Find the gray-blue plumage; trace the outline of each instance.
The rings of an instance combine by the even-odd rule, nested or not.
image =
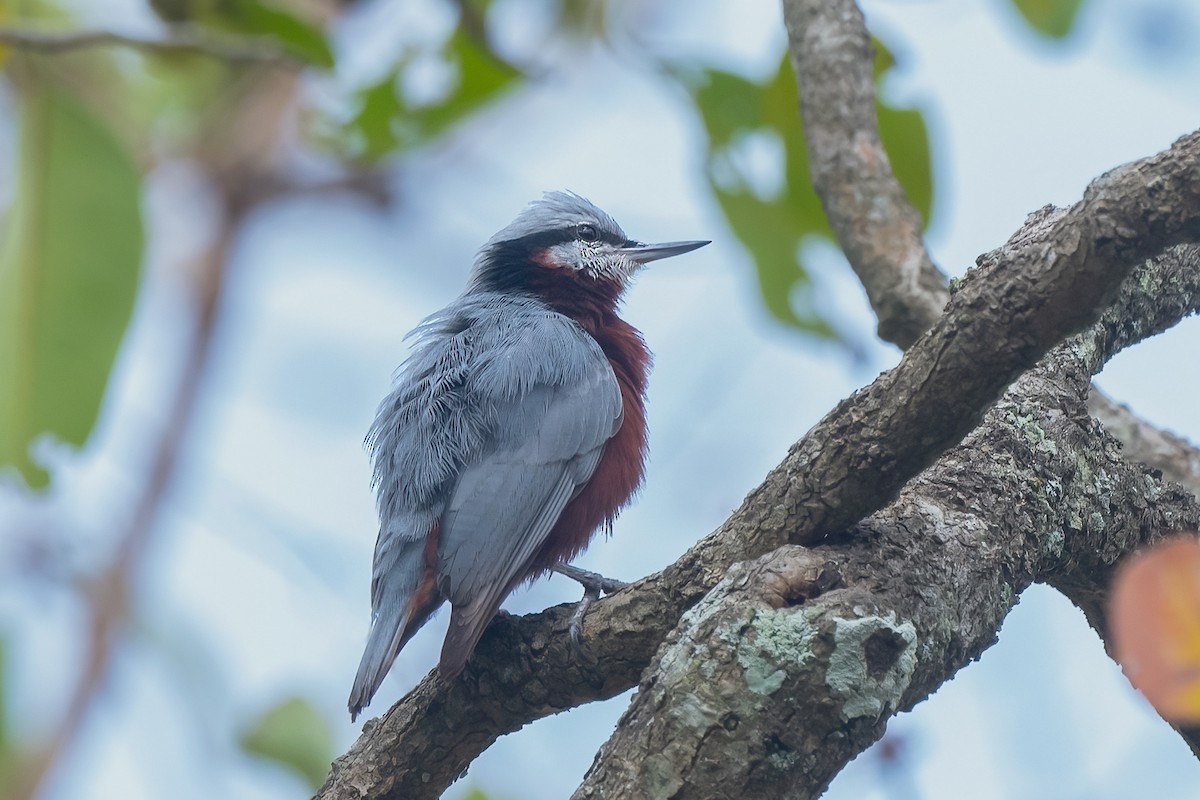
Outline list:
[[[526,566],[552,528],[564,506],[593,473],[605,443],[620,426],[622,400],[612,369],[598,344],[579,325],[536,298],[489,292],[473,280],[465,294],[415,329],[416,345],[382,404],[366,440],[374,460],[374,481],[381,524],[372,577],[372,628],[349,702],[353,714],[369,701],[402,646],[424,620],[409,620],[410,603],[424,573],[426,539],[435,521],[440,522],[436,592],[464,611],[455,621],[469,636],[486,623],[505,594],[524,577]],[[480,262],[496,244],[555,226],[579,224],[581,217],[619,232],[611,218],[576,196],[552,193],[483,246]]]
[[[394,387],[381,404],[367,438],[373,460],[380,526],[372,573],[372,625],[348,703],[353,717],[369,702],[400,649],[442,603],[449,599],[453,611],[439,666],[444,675],[458,672],[508,591],[547,565],[536,560],[564,510],[595,474],[609,442],[623,426],[622,385],[637,401],[641,429],[640,388],[630,389],[629,364],[624,364],[621,385],[594,329],[583,324],[618,326],[639,351],[639,388],[648,356],[635,330],[616,319],[612,309],[631,276],[647,261],[687,252],[707,242],[643,245],[629,239],[612,218],[578,195],[556,191],[535,202],[481,247],[465,294],[418,326],[412,353],[399,370]],[[611,517],[640,481],[642,452],[626,454],[637,463],[603,513]],[[581,528],[601,524],[591,517]]]

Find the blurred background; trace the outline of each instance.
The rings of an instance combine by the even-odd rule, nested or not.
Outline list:
[[[363,437],[406,349],[403,334],[462,290],[476,247],[545,189],[570,189],[591,198],[640,240],[713,239],[713,246],[644,271],[623,309],[657,353],[649,400],[651,460],[642,496],[578,564],[629,581],[665,566],[723,520],[820,415],[899,358],[874,336],[874,319],[811,194],[779,6],[772,0],[70,0],[0,0],[0,798],[307,798],[358,734],[344,707],[369,622],[368,585],[376,522]],[[863,0],[876,45],[881,127],[897,172],[926,220],[934,261],[958,276],[1044,203],[1071,204],[1100,172],[1161,150],[1200,121],[1200,7],[1183,0]],[[1055,592],[1034,587],[1006,622],[997,645],[933,697],[891,724],[887,737],[835,779],[829,798],[1199,797],[1200,769],[1184,744],[1130,688],[1080,614]],[[625,705],[622,696],[535,723],[491,747],[446,797],[560,799],[573,790]],[[1149,420],[1200,442],[1199,324],[1194,319],[1114,360],[1098,383]],[[434,665],[445,623],[439,615],[403,652],[367,714],[380,715]],[[578,586],[557,576],[509,598],[514,614],[578,599]],[[118,33],[84,49],[80,32]]]

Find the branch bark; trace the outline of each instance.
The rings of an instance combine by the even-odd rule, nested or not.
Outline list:
[[[1042,209],[1001,249],[982,257],[945,309],[943,280],[921,245],[918,222],[891,173],[875,129],[868,37],[853,2],[786,3],[814,175],[835,231],[868,290],[886,336],[904,345],[932,326],[895,369],[838,406],[796,446],[729,520],[663,571],[599,603],[586,620],[586,636],[600,663],[593,669],[576,663],[566,643],[566,609],[494,622],[462,677],[447,685],[431,675],[364,734],[335,767],[318,797],[436,797],[492,741],[534,719],[590,700],[610,697],[634,684],[680,616],[692,607],[659,654],[621,728],[606,746],[577,796],[639,797],[674,788],[680,797],[755,792],[764,775],[787,776],[774,793],[805,797],[880,733],[888,715],[919,700],[987,646],[1018,592],[1061,557],[1071,517],[1062,509],[1099,513],[1094,486],[1079,478],[1069,504],[1047,494],[1051,472],[1004,472],[1014,464],[1033,463],[1029,441],[1045,443],[1048,430],[1079,447],[1063,452],[1102,461],[1117,452],[1111,445],[1087,451],[1097,430],[1081,410],[1089,372],[1073,361],[1072,394],[1056,388],[1041,406],[1012,397],[988,415],[987,423],[882,512],[906,483],[971,431],[1008,385],[1064,338],[1095,322],[1133,267],[1172,244],[1200,239],[1200,132],[1180,140],[1169,151],[1104,175],[1069,211]],[[813,725],[768,733],[772,715],[747,713],[707,719],[721,694],[695,708],[697,687],[740,679],[745,709],[794,704]],[[1155,479],[1120,461],[1104,461],[1106,475],[1126,469],[1129,503],[1148,519],[1190,519],[1190,498],[1156,490]],[[871,663],[875,647],[881,680],[842,680],[845,697],[811,692],[828,681],[839,629],[857,631],[836,661],[842,668]],[[749,618],[772,619],[789,646],[763,656]],[[1129,520],[1111,525],[1120,553],[1155,534]],[[1052,390],[1060,363],[1017,384],[1035,399]],[[956,567],[935,557],[957,539],[970,540]],[[1126,311],[1139,319],[1155,309],[1156,299],[1137,300],[1138,281]],[[826,538],[849,530],[851,541],[832,563]],[[1042,523],[1030,544],[1019,538],[1033,515]],[[735,564],[757,558],[756,564],[734,567],[726,584],[704,597]],[[706,659],[689,662],[687,648],[702,648]],[[814,655],[805,673],[789,661]],[[817,552],[791,548],[767,555],[786,545],[818,545]],[[700,682],[687,664],[708,664]],[[669,745],[676,757],[646,759]],[[916,489],[940,474],[925,496]],[[928,608],[917,600],[931,586]],[[912,656],[917,641],[930,652]],[[1000,450],[988,435],[1013,446]],[[909,570],[891,572],[891,560]]]
[[[808,549],[788,545],[755,561],[734,565],[715,589],[685,615],[647,670],[636,696],[574,798],[816,797],[845,764],[881,736],[888,718],[912,707],[990,647],[1004,618],[1029,583],[1075,571],[1080,559],[1113,558],[1178,527],[1200,525],[1200,506],[1190,494],[1120,457],[1119,446],[1085,413],[1090,374],[1086,336],[1058,348],[1012,387],[975,433],[907,486],[895,503],[852,528],[845,543]]]

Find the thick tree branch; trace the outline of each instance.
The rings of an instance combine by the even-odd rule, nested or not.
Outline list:
[[[892,174],[878,135],[870,37],[854,0],[784,0],[792,59],[799,87],[814,183],[845,253],[864,286],[879,320],[879,335],[905,348],[933,323],[945,301],[942,277],[925,254],[914,222],[917,218]],[[1128,408],[1114,403],[1093,387],[1087,406],[1124,445],[1126,458],[1149,464],[1196,493],[1200,492],[1200,449],[1137,418]],[[1106,570],[1079,583],[1066,582],[1060,587],[1087,611],[1101,637],[1106,635],[1100,616],[1107,590]],[[1200,756],[1200,730],[1180,730],[1191,747]]]
[[[735,565],[713,591],[686,613],[646,673],[630,707],[596,761],[575,798],[730,797],[816,797],[855,755],[880,738],[889,717],[918,703],[989,647],[1006,614],[1030,582],[1057,574],[1083,551],[1123,553],[1176,527],[1200,525],[1200,503],[1146,469],[1128,462],[1084,410],[1090,375],[1083,336],[1055,349],[1036,369],[1019,380],[965,441],[907,486],[895,503],[854,527],[846,544],[808,549],[788,545],[753,562]]]
[[[1131,297],[1132,312],[1125,318],[1094,328],[1088,337],[1083,337],[1079,351],[1086,367],[1093,373],[1099,372],[1108,359],[1124,348],[1170,328],[1177,320],[1200,310],[1200,246],[1182,246],[1170,249],[1157,260],[1163,269],[1139,273],[1142,290]],[[1061,567],[1045,579],[1078,606],[1109,648],[1106,614],[1112,574],[1121,559],[1141,542],[1115,542],[1106,547],[1081,536],[1073,545]],[[1200,758],[1200,728],[1175,727],[1190,748]],[[1169,527],[1176,529],[1195,529],[1200,527],[1194,520],[1180,519]],[[1194,451],[1184,443],[1173,448],[1175,452],[1194,457]],[[1124,452],[1125,458],[1140,461],[1139,455]],[[1155,430],[1143,424],[1147,436],[1155,436]],[[1195,494],[1195,489],[1181,480],[1182,488]],[[1169,491],[1178,492],[1179,488],[1169,487]],[[1150,464],[1160,470],[1159,464]]]
[[[920,236],[921,220],[895,176],[880,137],[875,103],[874,52],[861,12],[853,0],[786,0],[783,4],[790,45],[789,50],[796,75],[813,183],[830,223],[849,262],[865,288],[878,320],[878,336],[905,349],[934,324],[949,298],[945,277],[933,263]]]
[[[944,275],[932,264],[919,234],[919,218],[892,171],[878,132],[871,39],[860,11],[852,0],[792,0],[784,3],[792,59],[797,77],[814,184],[841,245],[864,287],[879,320],[879,336],[906,348],[935,323],[949,297]],[[1200,451],[1185,441],[1148,424],[1095,390],[1088,407],[1126,446],[1126,456],[1158,468],[1167,476],[1200,492]]]
[[[1033,580],[1046,580],[1071,595],[1103,633],[1103,601],[1111,569],[1127,552],[1177,528],[1200,526],[1200,505],[1189,493],[1122,457],[1119,447],[1085,411],[1092,373],[1121,349],[1163,330],[1200,307],[1200,246],[1175,247],[1137,273],[1098,324],[1058,348],[1013,386],[976,431],[905,488],[898,501],[859,525],[849,545],[808,550],[785,547],[750,564],[735,565],[720,584],[684,617],[644,676],[638,693],[575,797],[644,798],[659,796],[816,796],[846,763],[881,736],[888,717],[922,700],[987,647],[1019,593]],[[812,576],[835,572],[848,584],[824,594]],[[1196,750],[1200,731],[1179,731]]]
[[[337,762],[318,798],[435,797],[494,739],[542,716],[591,700],[609,697],[630,686],[681,614],[717,583],[731,563],[752,559],[788,543],[813,544],[887,505],[903,485],[975,426],[1006,385],[1063,337],[1095,319],[1134,265],[1175,242],[1200,238],[1200,133],[1187,136],[1163,154],[1123,167],[1095,181],[1081,202],[1068,211],[1036,214],[1006,246],[982,258],[934,329],[907,353],[899,366],[842,403],[809,433],[725,523],[665,570],[597,604],[587,618],[585,634],[601,665],[593,672],[575,662],[566,639],[567,610],[553,609],[520,620],[504,619],[492,625],[464,674],[449,685],[429,676],[378,724],[369,724],[351,751]]]
[[[168,38],[150,38],[127,35],[105,30],[92,30],[61,32],[39,31],[0,27],[0,45],[46,54],[52,54],[97,47],[125,47],[157,55],[202,55],[232,62],[286,63],[299,64],[298,60],[283,50],[274,40],[264,37],[217,38],[182,26],[175,26]]]

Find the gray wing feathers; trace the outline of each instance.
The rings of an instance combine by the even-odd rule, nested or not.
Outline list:
[[[585,382],[566,387],[538,386],[509,409],[497,449],[464,471],[443,514],[439,566],[439,585],[454,605],[468,604],[486,586],[506,586],[514,574],[522,569],[545,540],[565,505],[591,476],[621,414],[621,400],[610,366],[604,361]]]
[[[439,564],[439,587],[452,603],[454,610],[442,657],[442,671],[453,675],[462,665],[506,594],[527,576],[529,567],[567,504],[594,473],[606,443],[618,427],[622,412],[620,394],[607,360],[598,362],[586,379],[568,386],[538,386],[508,408],[495,450],[464,471],[452,495],[443,519]]]
[[[470,647],[553,527],[564,506],[594,472],[605,443],[620,425],[621,397],[611,368],[596,342],[577,325],[534,299],[470,292],[423,323],[415,332],[418,342],[398,374],[394,388],[380,406],[367,439],[381,525],[372,578],[372,627],[351,698],[351,710],[368,702],[401,647],[447,595],[457,607],[476,607],[470,628]],[[434,520],[440,520],[439,585],[422,608],[411,608],[423,576],[425,542]]]

